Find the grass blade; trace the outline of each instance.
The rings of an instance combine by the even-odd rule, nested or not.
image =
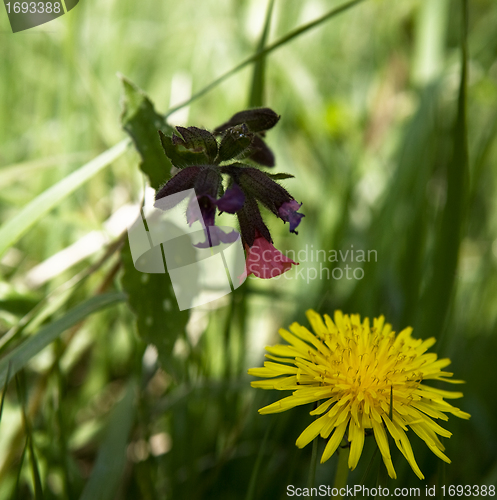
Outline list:
[[[461,42],[461,69],[457,115],[453,132],[453,150],[451,159],[447,166],[446,178],[447,182],[447,196],[435,250],[433,275],[429,284],[426,298],[427,310],[424,320],[423,332],[426,337],[434,336],[439,338],[444,326],[451,299],[453,293],[463,226],[467,207],[469,188],[469,169],[467,133],[467,0],[462,0],[463,24]],[[442,348],[439,342],[438,349]]]
[[[7,372],[6,376],[0,404],[0,423],[2,417],[4,402],[6,394],[9,378],[10,380],[11,363],[9,363],[7,368]]]
[[[79,187],[123,154],[129,144],[129,140],[125,139],[81,167],[39,195],[29,203],[14,217],[0,227],[0,256],[21,237],[37,222],[48,212],[56,206]]]
[[[262,57],[266,55],[289,42],[300,35],[318,26],[326,21],[364,1],[365,0],[352,0],[335,8],[318,18],[297,28],[262,50],[249,57],[233,68],[219,77],[187,100],[172,108],[167,112],[166,117],[180,109],[190,104],[207,93],[225,80],[253,62],[257,61]]]
[[[127,236],[127,232],[125,232],[108,246],[107,249],[100,259],[78,273],[43,297],[20,321],[3,335],[0,339],[0,353],[14,337],[18,335],[29,325],[35,321],[39,321],[41,317],[47,317],[60,307],[67,302],[85,281],[88,278],[102,267],[107,261],[120,247]],[[70,290],[73,286],[74,290]]]
[[[43,500],[43,492],[39,470],[39,469],[34,450],[31,426],[26,413],[26,384],[22,370],[16,377],[16,386],[18,397],[22,412],[25,432],[27,437],[26,446],[29,450],[30,454],[30,462],[33,476],[34,488],[34,496],[35,500]]]
[[[134,420],[137,385],[135,381],[131,379],[122,398],[113,410],[109,420],[107,430],[91,475],[79,500],[113,500],[120,483],[126,460],[126,446],[129,434]]]
[[[67,329],[83,320],[92,313],[96,312],[116,303],[121,302],[126,300],[126,294],[114,292],[93,297],[67,312],[64,316],[40,329],[38,333],[24,342],[3,358],[0,362],[0,384],[6,383],[10,369],[14,376],[21,369],[26,365],[29,360],[47,346]]]
[[[27,448],[28,450],[28,443],[26,439],[26,441],[20,459],[18,468],[17,472],[16,483],[14,492],[13,497],[16,500],[22,500],[20,494],[20,482],[24,460],[26,453]]]
[[[310,490],[314,487],[316,474],[317,459],[318,441],[318,437],[317,437],[313,440],[312,449],[311,461],[310,463],[308,479],[308,487]]]
[[[487,165],[493,147],[497,141],[497,112],[495,112],[490,120],[484,128],[484,131],[480,140],[478,146],[474,159],[471,175],[471,181],[470,183],[472,190],[470,198],[469,206],[473,206],[478,195],[478,186],[480,185],[481,179]]]
[[[419,9],[416,30],[413,75],[414,80],[422,86],[433,81],[441,74],[443,68],[444,58],[444,50],[448,20],[449,8],[449,2],[446,0],[425,0],[421,4]]]
[[[251,475],[250,480],[249,486],[247,491],[246,500],[254,500],[255,497],[256,487],[258,483],[259,474],[262,463],[263,458],[265,454],[269,435],[272,430],[274,419],[269,423],[264,435],[263,440],[259,449],[256,461]]]
[[[262,106],[264,102],[265,74],[266,55],[264,54],[256,61],[254,65],[248,106],[249,108]],[[269,33],[274,4],[274,0],[269,0],[263,31],[258,45],[256,53],[262,52],[266,44]]]
[[[5,187],[11,183],[18,182],[20,178],[40,171],[45,169],[57,167],[62,163],[72,163],[85,161],[92,156],[90,152],[78,152],[39,159],[5,166],[0,168],[0,186]]]

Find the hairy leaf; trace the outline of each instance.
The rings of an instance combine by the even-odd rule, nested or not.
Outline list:
[[[255,133],[265,131],[270,129],[276,125],[280,118],[274,111],[269,108],[258,108],[241,111],[231,117],[229,121],[216,128],[215,133],[218,134],[238,125],[244,124],[248,127],[248,131]]]
[[[157,132],[159,130],[171,134],[173,130],[167,123],[164,117],[156,112],[152,103],[145,93],[123,76],[121,78],[124,90],[123,103],[123,109],[121,120],[123,127],[132,139],[141,157],[140,169],[148,176],[151,186],[156,190],[169,175],[171,164],[164,155]]]
[[[173,135],[173,144],[176,139],[182,141],[178,143],[186,148],[196,153],[205,153],[205,154],[210,162],[214,161],[218,152],[218,144],[213,134],[206,130],[191,126],[187,128],[177,126],[177,130],[182,136],[183,140],[179,139],[177,136]]]
[[[180,168],[191,166],[201,165],[210,163],[207,155],[202,152],[197,153],[184,149],[180,138],[173,134],[171,137],[165,134],[161,131],[159,131],[160,142],[164,151],[164,152],[174,166]]]
[[[219,161],[226,161],[235,158],[243,153],[250,145],[254,136],[250,134],[247,127],[244,123],[227,129],[221,141],[219,148]]]

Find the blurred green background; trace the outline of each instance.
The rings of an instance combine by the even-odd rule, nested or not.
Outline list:
[[[246,368],[261,365],[264,345],[277,342],[277,330],[296,320],[306,325],[305,309],[331,313],[336,309],[372,317],[384,314],[396,331],[411,324],[415,337],[435,336],[438,355],[451,358],[455,378],[465,379],[464,398],[453,403],[473,416],[468,422],[452,418],[445,425],[454,435],[444,443],[453,464],[443,465],[415,435],[410,442],[426,481],[419,481],[398,451],[392,454],[398,477],[389,487],[497,483],[497,401],[495,397],[497,337],[497,147],[497,3],[492,0],[472,0],[465,16],[463,0],[366,0],[293,39],[267,55],[263,78],[254,81],[264,85],[263,103],[282,115],[278,126],[267,135],[277,158],[276,171],[296,175],[284,183],[306,213],[297,237],[288,233],[288,227],[266,214],[277,249],[294,251],[301,265],[279,280],[249,280],[232,295],[185,313],[157,311],[161,326],[151,332],[160,354],[137,336],[134,315],[121,291],[123,271],[119,251],[124,227],[110,218],[120,209],[142,202],[146,180],[138,168],[139,156],[132,146],[121,146],[82,182],[67,176],[127,137],[120,124],[122,87],[119,72],[147,93],[158,111],[164,113],[257,51],[269,3],[263,0],[106,1],[82,0],[74,10],[51,23],[12,35],[6,14],[0,14],[0,248],[0,368],[2,395],[0,430],[0,498],[179,499],[286,498],[286,485],[306,486],[312,448],[296,449],[295,440],[311,420],[307,406],[277,415],[259,416],[256,410],[282,396],[281,392],[252,390]],[[248,66],[168,118],[169,123],[213,128],[250,104],[253,64]],[[341,4],[334,0],[275,0],[267,42],[272,42]],[[369,437],[357,469],[349,475],[349,484],[376,485],[378,455],[367,472],[375,446]],[[310,262],[311,250],[352,250],[376,251],[370,261]],[[363,269],[363,279],[328,279],[320,267]],[[336,456],[317,468],[315,484],[333,484]],[[145,286],[138,294],[145,305],[154,298]],[[66,178],[66,189],[42,194]],[[464,50],[464,24],[468,27],[467,54]],[[170,175],[164,156],[164,181]]]

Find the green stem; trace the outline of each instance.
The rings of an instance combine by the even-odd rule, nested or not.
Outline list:
[[[381,488],[386,488],[388,483],[389,475],[388,477],[388,472],[384,463],[382,459],[380,459],[379,467],[376,486],[378,490],[378,494],[375,498],[375,500],[381,496],[379,492],[379,486],[383,487]]]
[[[222,82],[248,65],[258,60],[263,56],[271,52],[303,33],[313,28],[348,9],[365,0],[352,0],[332,10],[320,17],[292,31],[275,42],[269,45],[243,61],[238,65],[222,75],[198,92],[194,94],[187,100],[170,109],[165,116],[166,118],[176,111],[188,105],[214,88]]]
[[[265,57],[261,56],[258,61],[254,64],[252,80],[248,105],[249,108],[260,107],[263,105],[264,101],[265,71]],[[266,44],[269,32],[274,4],[274,0],[269,0],[267,9],[265,22],[259,43],[257,47],[257,53],[263,50]]]
[[[346,487],[347,483],[349,469],[348,467],[349,447],[347,442],[347,447],[339,448],[338,455],[338,460],[333,488],[339,490]],[[339,500],[343,498],[339,493],[337,496],[331,497]],[[344,445],[346,442],[344,439]]]
[[[229,352],[231,347],[232,335],[235,311],[235,294],[232,293],[231,296],[228,314],[225,325],[224,330],[224,349],[226,361],[225,366],[225,376],[228,380],[232,374],[232,357]]]
[[[308,480],[308,487],[309,489],[314,487],[316,472],[317,460],[318,438],[317,436],[313,441],[312,450],[311,462],[310,466]]]
[[[4,386],[0,403],[0,423],[1,421],[2,415],[5,398],[10,375],[11,367],[11,363],[9,362],[8,364],[6,377],[5,380]]]
[[[273,426],[274,419],[271,420],[266,430],[261,446],[260,446],[258,454],[250,480],[246,498],[246,500],[254,500],[255,496],[256,487],[263,458],[265,454],[268,438]]]

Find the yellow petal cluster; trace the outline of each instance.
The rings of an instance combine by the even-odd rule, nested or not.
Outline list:
[[[450,437],[451,433],[440,426],[435,420],[448,420],[448,413],[467,420],[470,416],[444,400],[462,397],[462,393],[446,391],[425,385],[425,381],[436,380],[454,383],[463,382],[451,379],[453,373],[441,371],[450,364],[450,359],[437,359],[437,354],[426,352],[435,342],[434,338],[423,340],[411,338],[412,328],[406,328],[396,335],[383,316],[374,319],[372,327],[367,317],[361,322],[360,315],[345,315],[340,311],[335,312],[334,321],[326,314],[323,318],[311,309],[306,314],[314,332],[296,323],[291,324],[290,331],[280,328],[279,333],[288,344],[266,347],[268,361],[264,362],[264,368],[251,368],[248,374],[267,379],[252,382],[252,387],[294,391],[291,395],[259,410],[261,414],[282,412],[299,405],[322,402],[311,414],[318,417],[302,433],[295,444],[301,449],[319,435],[328,440],[321,460],[321,464],[331,457],[345,436],[350,443],[349,466],[353,471],[361,455],[367,430],[371,428],[390,477],[397,478],[391,459],[387,433],[391,435],[396,445],[420,479],[424,477],[415,460],[407,433],[408,427],[424,441],[433,453],[446,462],[451,463],[444,453],[444,447],[438,436]]]

